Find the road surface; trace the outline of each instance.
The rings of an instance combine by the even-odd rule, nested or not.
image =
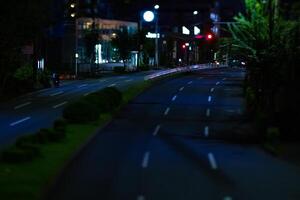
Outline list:
[[[63,109],[68,103],[81,97],[105,87],[113,86],[121,89],[125,89],[129,86],[142,82],[147,75],[154,73],[152,70],[148,72],[144,72],[133,74],[119,76],[115,76],[98,79],[73,81],[63,83],[59,88],[51,88],[39,91],[20,97],[9,102],[0,104],[0,148],[3,148],[14,141],[18,137],[24,134],[34,133],[41,128],[49,127],[52,126],[53,121],[60,117]]]
[[[133,100],[109,125],[99,132],[96,136],[73,161],[66,169],[50,193],[49,199],[58,200],[99,200],[193,200],[197,199],[210,200],[300,200],[300,169],[286,162],[273,157],[263,151],[254,144],[245,144],[244,140],[252,137],[254,133],[244,116],[245,109],[242,86],[244,71],[240,69],[217,69],[196,72],[190,75],[162,81]]]

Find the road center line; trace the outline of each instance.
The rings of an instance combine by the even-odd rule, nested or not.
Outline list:
[[[86,87],[88,84],[81,84],[83,85],[79,85],[78,88]]]
[[[185,87],[181,87],[180,90],[181,91],[183,91]]]
[[[14,126],[24,122],[31,119],[31,117],[27,117],[25,118],[24,118],[15,122],[11,123],[10,126]]]
[[[50,95],[51,97],[56,96],[64,93],[62,92],[64,91],[60,91],[56,93]]]
[[[175,95],[172,99],[172,101],[175,101],[177,97],[177,95]]]
[[[210,92],[214,92],[214,88],[211,88]]]
[[[25,103],[24,103],[20,105],[14,107],[15,110],[19,109],[26,106],[31,104],[33,102],[27,102]]]
[[[209,107],[206,111],[206,116],[209,117],[210,115],[210,111]]]
[[[218,166],[217,168],[217,164],[214,156],[213,153],[208,153],[208,157],[211,167],[213,170],[217,170]]]
[[[60,107],[68,103],[66,100],[65,102],[58,104],[52,107],[55,109]]]
[[[149,150],[148,152],[145,153],[143,158],[142,167],[143,168],[147,168],[148,166],[150,154]]]
[[[168,115],[168,114],[170,110],[169,106],[168,109],[167,107],[164,113],[165,116]]]
[[[212,98],[210,95],[208,98],[208,102],[211,102]]]
[[[205,137],[208,137],[209,135],[209,127],[207,125],[204,129],[204,133]]]
[[[158,133],[161,127],[161,125],[157,125],[153,133],[153,136],[156,136]]]
[[[137,200],[145,200],[145,197],[143,195],[139,195],[137,198]]]

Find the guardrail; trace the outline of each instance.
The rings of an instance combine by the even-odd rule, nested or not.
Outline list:
[[[149,80],[172,74],[186,72],[194,71],[204,69],[209,69],[220,68],[227,67],[226,65],[208,64],[197,64],[199,65],[194,65],[186,67],[181,67],[170,69],[165,70],[157,72],[153,74],[149,75],[145,77],[145,80]]]

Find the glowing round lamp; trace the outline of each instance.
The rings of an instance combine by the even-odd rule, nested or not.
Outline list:
[[[144,11],[143,18],[146,22],[152,22],[154,20],[155,16],[153,12],[151,11],[146,11],[145,13]]]

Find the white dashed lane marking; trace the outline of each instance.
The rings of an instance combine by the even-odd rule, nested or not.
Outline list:
[[[19,109],[26,106],[31,104],[33,102],[27,102],[25,103],[24,103],[20,105],[14,107],[15,110]]]
[[[52,107],[55,109],[60,107],[63,106],[69,102],[66,101],[64,102],[63,102]]]
[[[142,163],[142,168],[147,168],[148,166],[150,156],[150,152],[146,152],[144,155]]]
[[[217,163],[213,154],[214,153],[208,153],[208,157],[209,161],[210,164],[212,169],[215,170],[219,169],[218,168]]]
[[[22,119],[21,119],[17,121],[11,123],[10,126],[14,126],[24,122],[31,119],[31,117],[27,117]]]

